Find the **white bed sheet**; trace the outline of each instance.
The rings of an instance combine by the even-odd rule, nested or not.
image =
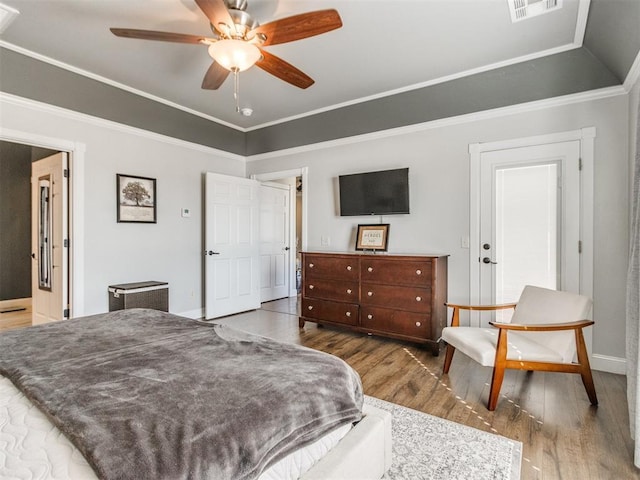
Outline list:
[[[97,478],[93,470],[73,444],[49,420],[39,409],[35,406],[5,377],[0,376],[0,478],[27,480],[43,479],[68,480],[88,480]],[[260,476],[258,480],[291,480],[298,479],[343,438],[351,430],[351,425],[346,425],[331,432],[312,444],[294,452],[273,465]]]

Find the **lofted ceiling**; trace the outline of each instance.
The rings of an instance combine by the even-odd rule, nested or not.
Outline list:
[[[315,84],[305,90],[298,89],[255,67],[240,74],[240,106],[253,109],[251,117],[236,113],[231,76],[219,90],[201,90],[202,78],[212,62],[205,46],[119,38],[108,31],[111,26],[211,36],[211,29],[205,16],[193,0],[0,0],[9,12],[0,33],[0,46],[19,52],[107,83],[158,100],[243,131],[249,131],[311,114],[473,75],[477,73],[582,47],[591,2],[587,0],[564,0],[561,8],[546,14],[512,23],[507,0],[248,0],[248,11],[261,23],[309,11],[336,8],[342,19],[344,27],[321,35],[264,49],[296,66],[315,80]]]

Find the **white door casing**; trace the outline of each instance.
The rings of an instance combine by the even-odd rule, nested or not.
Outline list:
[[[68,242],[69,213],[68,204],[68,177],[64,175],[68,170],[67,153],[62,152],[32,163],[31,185],[32,197],[32,295],[33,325],[41,324],[64,319],[68,315],[69,301],[69,265]]]
[[[470,251],[469,255],[470,285],[470,304],[491,303],[493,291],[491,276],[493,266],[482,263],[482,258],[488,255],[482,247],[493,227],[483,226],[482,217],[487,218],[487,203],[493,201],[493,192],[487,193],[487,188],[493,188],[492,182],[496,168],[510,164],[530,165],[556,161],[560,168],[562,180],[560,199],[562,206],[560,215],[562,226],[559,245],[560,255],[560,288],[593,297],[593,176],[595,128],[590,127],[574,131],[480,144],[470,144]],[[468,324],[478,326],[482,324],[478,314],[467,317]],[[586,329],[585,338],[589,351],[592,343],[592,329]],[[494,252],[490,251],[488,256],[495,262]],[[489,212],[496,205],[490,205]]]
[[[264,302],[287,297],[289,293],[290,232],[290,186],[278,183],[267,182],[261,184],[260,189],[260,280],[261,302]]]
[[[205,179],[205,316],[209,319],[259,308],[260,304],[259,273],[259,235],[258,231],[259,201],[259,182],[252,180],[207,172]]]

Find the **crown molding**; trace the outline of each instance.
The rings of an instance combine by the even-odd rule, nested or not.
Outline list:
[[[4,102],[28,108],[40,112],[49,113],[85,123],[89,123],[98,126],[162,142],[168,144],[222,157],[227,159],[244,163],[246,158],[244,156],[207,146],[183,140],[131,126],[93,116],[56,106],[17,96],[0,91],[0,102]]]
[[[516,105],[462,115],[401,127],[365,134],[322,142],[265,153],[247,156],[245,161],[250,162],[298,154],[320,149],[332,148],[345,145],[365,142],[373,140],[403,135],[426,130],[485,120],[561,106],[585,102],[623,95],[628,93],[623,86],[615,86],[595,90]]]

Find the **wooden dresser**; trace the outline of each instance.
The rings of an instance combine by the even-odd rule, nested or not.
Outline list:
[[[447,278],[447,256],[302,252],[302,308],[299,323],[302,328],[306,321],[339,326],[362,332],[416,342],[429,346],[435,356],[439,354],[441,330],[446,324]]]

